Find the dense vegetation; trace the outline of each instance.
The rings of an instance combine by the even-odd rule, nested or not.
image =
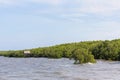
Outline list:
[[[38,48],[30,49],[31,53],[32,54],[26,55],[25,55],[23,51],[25,50],[13,51],[1,51],[0,54],[1,56],[12,57],[39,57],[56,58],[65,58],[74,59],[75,61],[75,63],[85,63],[90,62],[94,63],[95,61],[95,59],[102,59],[109,60],[120,61],[120,39],[115,39],[117,40],[110,40],[112,41],[107,40],[103,41],[87,41],[75,43],[71,43],[58,45],[49,47]]]

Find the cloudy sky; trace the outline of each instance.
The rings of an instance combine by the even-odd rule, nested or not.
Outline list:
[[[48,46],[64,43],[75,42],[90,40],[99,40],[114,39],[119,38],[120,34],[120,0],[0,0],[0,50],[23,49],[39,47]]]

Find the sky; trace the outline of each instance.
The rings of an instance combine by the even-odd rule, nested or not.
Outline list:
[[[120,35],[120,0],[0,0],[0,50],[14,50],[27,49],[41,47],[49,46],[66,43],[93,40],[107,40],[118,39]]]

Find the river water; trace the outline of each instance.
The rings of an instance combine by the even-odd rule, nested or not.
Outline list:
[[[38,58],[14,58],[0,57],[0,80],[120,80],[120,62],[114,62],[104,61],[98,60],[96,64],[82,64],[76,65],[72,64],[75,62],[73,60],[65,59],[66,58],[60,59],[56,59]]]

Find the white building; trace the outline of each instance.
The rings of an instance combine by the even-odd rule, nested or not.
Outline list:
[[[28,54],[32,53],[28,50],[24,51],[24,54]]]

